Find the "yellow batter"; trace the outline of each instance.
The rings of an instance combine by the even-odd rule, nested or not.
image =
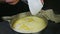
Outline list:
[[[47,24],[46,23],[43,19],[35,16],[30,16],[26,17],[19,19],[14,23],[13,28],[15,31],[22,33],[33,33],[38,32],[45,28]]]

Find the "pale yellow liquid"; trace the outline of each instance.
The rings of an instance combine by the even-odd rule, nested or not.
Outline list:
[[[13,28],[15,31],[22,33],[35,33],[40,31],[44,29],[46,26],[47,25],[45,21],[41,18],[33,16],[27,16],[29,17],[25,17],[18,20],[14,23]]]

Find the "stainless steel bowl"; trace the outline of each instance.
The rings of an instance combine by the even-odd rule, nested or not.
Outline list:
[[[24,12],[24,13],[21,13],[13,16],[14,16],[10,17],[10,19],[9,18],[5,18],[5,20],[8,20],[10,24],[10,26],[15,31],[20,33],[37,33],[41,31],[47,27],[47,24],[48,22],[47,22],[47,19],[45,17],[39,14],[36,15],[31,15],[31,13],[30,12]],[[15,28],[16,26],[15,27],[13,27],[14,26],[14,24],[18,23],[18,21],[21,21],[21,19],[26,18],[26,17],[33,17],[33,18],[36,17],[43,20],[45,22],[39,21],[39,23],[38,24],[36,24],[36,26],[33,25],[33,24],[35,24],[35,23],[32,23],[32,24],[34,28],[37,28],[37,30],[36,31],[32,29],[31,31],[27,31],[27,32],[24,30],[24,28],[23,29],[24,31],[21,30],[18,31],[18,28],[19,26],[17,26],[17,28]],[[24,24],[22,23],[20,24],[21,27],[21,24]],[[41,27],[38,29],[38,27]],[[38,19],[36,19],[38,21]],[[28,25],[25,25],[28,26]],[[25,24],[27,24],[25,23]],[[37,26],[37,25],[39,25]],[[26,28],[25,26],[24,26]],[[19,22],[20,23],[20,22]],[[28,22],[29,23],[29,22]],[[36,22],[37,23],[37,22]],[[40,23],[41,22],[41,23]],[[17,29],[17,30],[16,30]],[[32,32],[33,31],[33,32]]]

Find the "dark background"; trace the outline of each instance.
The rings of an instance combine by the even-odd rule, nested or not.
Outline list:
[[[53,9],[55,13],[56,14],[60,14],[60,0],[44,0],[44,4],[45,2],[43,9],[46,9],[44,10],[49,9]]]
[[[48,22],[48,26],[42,31],[40,32],[43,34],[60,34],[60,24],[57,24],[52,21],[49,20]],[[60,14],[60,1],[58,0],[44,0],[44,4],[45,2],[43,9],[45,10],[49,9],[53,9],[55,13],[56,14]],[[5,21],[1,22],[0,23],[0,34],[20,34],[22,33],[18,33],[12,30],[9,25],[9,22]]]

